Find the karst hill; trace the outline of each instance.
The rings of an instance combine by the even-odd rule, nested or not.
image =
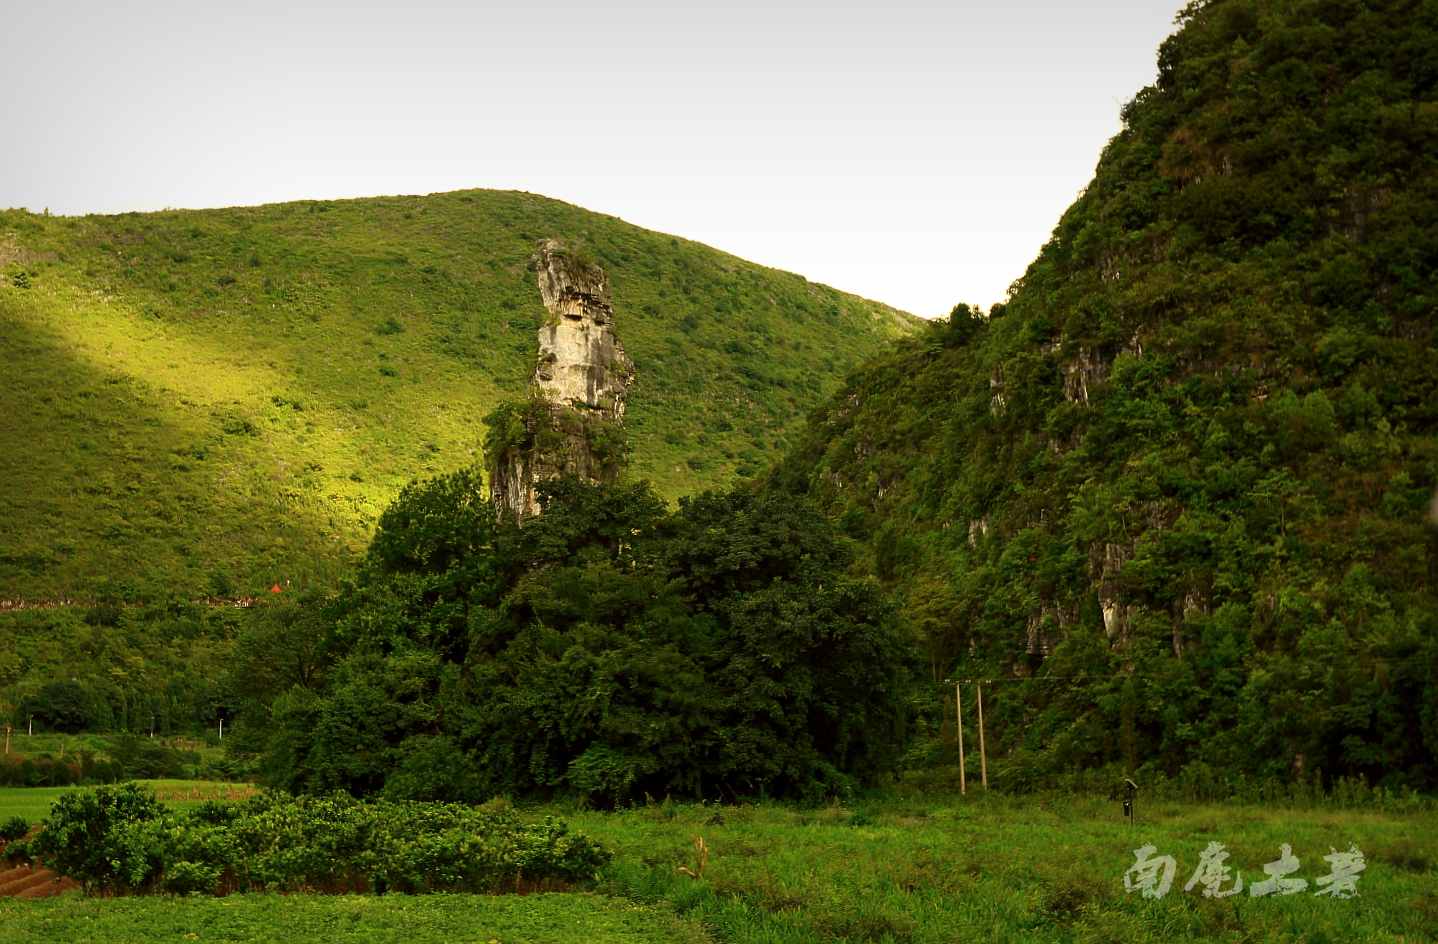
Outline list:
[[[984,314],[961,305],[949,320],[861,366],[811,424],[773,481],[818,498],[867,544],[867,568],[892,587],[926,653],[929,677],[1101,676],[1108,682],[1011,685],[991,707],[1001,752],[1037,758],[1019,778],[1113,761],[1176,772],[1193,764],[1291,779],[1322,771],[1424,785],[1438,782],[1438,547],[1424,514],[1438,474],[1438,4],[1400,0],[1217,0],[1191,3],[1158,54],[1158,80],[1122,108],[1123,128],[1106,147],[1091,181],[1003,304]]]
[[[918,320],[884,306],[602,215],[528,193],[473,191],[413,197],[301,202],[245,208],[61,218],[14,209],[0,217],[0,599],[87,601],[246,596],[262,588],[328,581],[368,540],[373,522],[404,482],[482,462],[483,419],[501,398],[519,394],[529,380],[546,311],[531,259],[538,241],[554,237],[601,265],[612,284],[614,316],[638,371],[625,416],[633,477],[650,479],[667,499],[758,472],[851,366],[912,329]]]

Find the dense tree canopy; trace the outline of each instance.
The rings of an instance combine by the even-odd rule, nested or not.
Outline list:
[[[291,673],[287,690],[250,706],[247,737],[264,748],[273,780],[295,791],[332,789],[423,799],[482,799],[497,793],[524,795],[581,794],[609,804],[649,795],[818,795],[852,788],[892,769],[906,714],[906,648],[872,587],[847,575],[850,553],[831,525],[798,498],[745,491],[704,493],[669,513],[646,484],[599,487],[565,477],[542,486],[544,513],[521,526],[495,525],[467,472],[412,485],[382,518],[366,566],[338,598],[310,609],[305,631],[334,667],[306,678]]]
[[[1107,146],[1092,180],[1006,302],[977,324],[969,307],[855,372],[772,477],[774,487],[812,496],[864,544],[860,564],[883,580],[923,640],[932,676],[1114,675],[1104,683],[1013,685],[991,707],[990,745],[1011,756],[1018,780],[1110,762],[1174,773],[1188,767],[1285,778],[1358,774],[1386,784],[1438,787],[1438,549],[1423,512],[1438,475],[1438,335],[1438,5],[1428,0],[1218,0],[1190,5],[1159,54],[1159,81],[1123,108],[1123,129]]]

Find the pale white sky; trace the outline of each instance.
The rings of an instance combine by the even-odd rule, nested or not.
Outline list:
[[[993,303],[1020,276],[1091,172],[1104,142],[1118,130],[1119,103],[1154,80],[1156,47],[1169,33],[1181,0],[1055,0],[711,3],[645,2],[271,3],[21,2],[0,2],[5,52],[0,61],[6,106],[0,122],[0,205],[72,214],[445,191],[473,187],[530,190],[703,243],[929,317],[959,302]]]

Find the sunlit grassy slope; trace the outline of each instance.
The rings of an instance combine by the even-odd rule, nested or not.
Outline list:
[[[528,263],[536,240],[557,236],[585,250],[611,276],[618,334],[639,368],[628,414],[635,477],[649,478],[668,499],[754,472],[852,365],[911,329],[917,319],[884,306],[602,215],[524,192],[471,192],[70,219],[0,210],[0,598],[132,599],[173,594],[231,596],[327,578],[363,545],[378,513],[406,480],[478,462],[484,416],[499,398],[521,392],[530,371],[543,307]]]

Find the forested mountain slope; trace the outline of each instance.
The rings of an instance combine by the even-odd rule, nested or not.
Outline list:
[[[892,587],[928,654],[930,677],[1116,676],[1103,682],[1014,683],[989,690],[989,749],[1010,756],[1009,776],[1021,782],[1113,760],[1134,769],[1242,771],[1287,778],[1349,774],[1430,788],[1438,785],[1438,556],[1424,510],[1438,476],[1438,279],[1438,4],[1413,0],[1219,0],[1191,3],[1158,54],[1159,79],[1123,108],[1123,128],[1104,151],[1092,180],[1003,305],[983,315],[960,305],[952,318],[857,369],[773,474],[773,485],[816,496],[866,544],[866,566]]]
[[[65,219],[11,209],[0,216],[0,598],[114,600],[246,596],[272,584],[322,584],[366,541],[378,514],[407,480],[475,464],[488,410],[528,380],[544,310],[529,264],[537,239],[558,237],[603,266],[612,283],[619,337],[639,367],[627,414],[634,477],[652,479],[665,499],[754,473],[852,364],[913,329],[912,316],[690,243],[529,193],[473,192]]]

